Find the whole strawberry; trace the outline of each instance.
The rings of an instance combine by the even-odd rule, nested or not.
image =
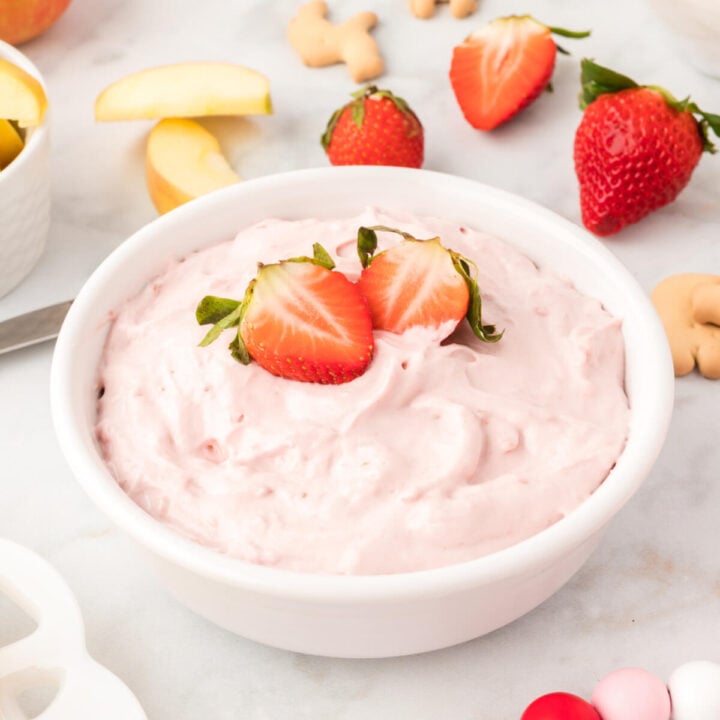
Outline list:
[[[596,235],[607,236],[616,233],[628,225],[637,222],[653,211],[673,201],[688,183],[703,151],[715,152],[707,136],[709,126],[720,136],[720,116],[704,112],[688,99],[679,101],[664,89],[653,86],[640,86],[629,78],[587,60],[583,60],[581,108],[586,111],[575,135],[574,152],[575,168],[579,183],[582,218],[584,225]]]
[[[406,102],[388,90],[379,90],[372,84],[352,94],[354,99],[333,114],[321,139],[322,144],[332,165],[388,165],[418,168],[422,166],[424,153],[424,136],[422,124]]]

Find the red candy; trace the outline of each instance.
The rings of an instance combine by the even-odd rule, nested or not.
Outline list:
[[[588,702],[573,694],[561,692],[556,692],[545,695],[536,699],[527,707],[522,716],[521,720],[601,720],[599,714]]]

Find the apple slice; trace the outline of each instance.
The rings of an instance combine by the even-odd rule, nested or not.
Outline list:
[[[24,144],[22,139],[13,125],[8,120],[0,119],[0,171],[8,166],[17,156],[23,148]]]
[[[217,139],[197,122],[187,119],[174,118],[162,120],[156,125],[149,135],[146,154],[146,179],[151,198],[159,213],[165,213],[194,198],[225,186],[241,181],[240,177],[234,172],[223,155]]]
[[[107,121],[224,115],[270,114],[272,110],[268,79],[260,73],[239,65],[217,62],[179,63],[178,64],[151,68],[129,75],[106,88],[98,97],[95,104],[95,118],[99,121]]]
[[[47,98],[42,84],[34,77],[19,67],[4,59],[0,59],[0,118],[16,121],[20,127],[38,126],[42,123],[47,107]]]

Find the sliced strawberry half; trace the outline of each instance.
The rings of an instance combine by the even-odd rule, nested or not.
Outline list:
[[[576,32],[544,25],[528,15],[497,18],[473,33],[462,43],[454,48],[450,71],[451,84],[459,105],[468,122],[477,129],[490,130],[505,122],[531,103],[549,86],[555,63],[558,48],[552,37],[552,33],[574,38],[589,36],[589,31]]]
[[[242,302],[209,296],[201,300],[196,313],[199,324],[215,324],[200,344],[209,345],[227,328],[238,326],[238,332],[230,347],[233,356],[246,365],[252,360],[273,374],[288,379],[326,384],[340,384],[354,379],[364,372],[371,360],[374,347],[371,316],[366,302],[355,285],[342,274],[332,270],[334,265],[328,254],[316,244],[314,258],[302,257],[260,266],[256,277],[249,285]]]
[[[476,279],[476,268],[472,261],[442,245],[440,238],[419,240],[407,233],[383,226],[361,227],[358,233],[358,253],[364,268],[356,285],[367,302],[375,328],[399,334],[412,327],[418,326],[436,328],[448,324],[448,335],[466,316],[477,337],[488,342],[496,342],[503,334],[495,334],[495,326],[482,324],[480,294]],[[404,241],[374,256],[377,245],[377,231],[393,232],[402,235]]]

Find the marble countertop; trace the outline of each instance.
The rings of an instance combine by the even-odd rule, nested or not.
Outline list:
[[[47,384],[53,345],[48,344],[0,357],[0,534],[37,550],[64,575],[82,606],[91,654],[126,681],[153,720],[212,718],[347,720],[379,718],[515,720],[533,697],[557,689],[588,696],[601,675],[620,666],[638,665],[666,678],[675,666],[690,659],[720,660],[720,523],[720,446],[717,435],[720,385],[694,376],[676,382],[676,408],[669,439],[651,478],[612,524],[601,547],[568,585],[535,611],[491,635],[453,648],[419,656],[375,661],[349,661],[303,656],[254,644],[209,624],[172,600],[137,560],[133,546],[85,497],[59,453],[50,421]],[[285,42],[285,28],[299,1],[76,0],[52,30],[22,48],[46,76],[52,110],[53,215],[47,252],[29,279],[0,301],[0,319],[72,297],[99,262],[125,238],[156,216],[144,186],[144,142],[150,123],[94,124],[92,102],[101,89],[126,73],[156,64],[207,59],[236,61],[268,74],[276,112],[273,117],[210,122],[243,178],[328,164],[318,141],[329,114],[355,89],[344,68],[305,69]],[[403,0],[348,0],[330,3],[336,19],[364,9],[376,9],[382,21],[376,32],[388,69],[380,82],[408,100],[425,124],[426,167],[472,178],[519,193],[578,223],[580,215],[572,158],[573,133],[581,117],[577,105],[579,57],[590,56],[641,81],[663,85],[680,97],[690,92],[701,107],[720,113],[720,82],[702,75],[687,63],[649,6],[643,0],[481,0],[476,16],[456,21],[443,6],[429,22],[414,19]],[[471,130],[459,113],[446,78],[451,47],[485,21],[508,12],[530,12],[547,24],[594,31],[590,40],[563,42],[575,54],[557,59],[553,94],[547,93],[520,118],[490,135]],[[648,292],[664,276],[679,271],[720,272],[720,160],[706,154],[679,200],[607,243]],[[0,595],[0,646],[23,632],[24,618]]]

